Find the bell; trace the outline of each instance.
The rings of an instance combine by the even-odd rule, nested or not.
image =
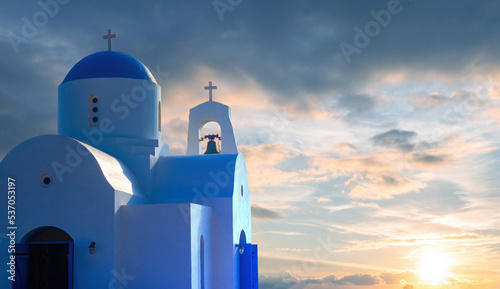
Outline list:
[[[207,144],[207,148],[205,153],[203,154],[217,154],[220,152],[217,149],[216,142],[213,140],[209,140]]]

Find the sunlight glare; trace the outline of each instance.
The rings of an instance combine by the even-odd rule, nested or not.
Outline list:
[[[430,250],[423,253],[420,257],[420,265],[418,271],[422,280],[423,281],[433,285],[440,284],[445,282],[445,278],[449,276],[448,268],[451,264],[449,256],[446,254],[437,250]]]

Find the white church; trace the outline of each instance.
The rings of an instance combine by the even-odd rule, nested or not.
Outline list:
[[[0,238],[0,259],[3,265],[0,275],[0,288],[73,289],[121,288],[134,289],[229,289],[258,288],[257,246],[251,243],[251,208],[247,173],[244,159],[237,146],[228,106],[212,100],[212,82],[208,87],[210,100],[190,109],[186,156],[172,156],[161,136],[161,88],[146,66],[130,55],[111,50],[111,39],[117,36],[109,31],[104,38],[108,39],[108,50],[89,55],[74,65],[58,88],[58,134],[38,136],[21,143],[8,153],[0,164],[0,171],[3,196],[0,200],[0,214],[5,219]],[[220,135],[200,135],[202,127],[209,122],[217,122],[220,127]],[[206,153],[201,151],[201,140],[210,139]],[[220,148],[214,142],[220,139]]]

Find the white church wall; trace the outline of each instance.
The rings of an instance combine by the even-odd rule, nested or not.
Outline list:
[[[121,249],[122,262],[117,269],[125,270],[127,274],[135,278],[129,281],[127,288],[133,289],[152,288],[199,288],[199,273],[192,270],[199,269],[199,241],[202,234],[205,238],[205,252],[207,260],[211,256],[211,212],[209,208],[193,204],[185,204],[182,210],[178,209],[180,204],[155,204],[151,205],[130,205],[122,207],[122,227],[123,245]],[[206,289],[212,288],[210,279],[211,263],[206,262]]]
[[[226,289],[233,288],[233,277],[231,273],[233,269],[233,264],[232,249],[234,246],[232,243],[232,211],[231,209],[232,199],[228,197],[228,198],[209,199],[209,205],[213,211],[213,260],[213,283],[214,288]]]
[[[248,179],[244,159],[241,154],[219,154],[215,155],[176,156],[161,158],[157,164],[155,182],[152,197],[152,203],[184,203],[191,202],[213,208],[213,275],[214,288],[222,289],[239,288],[239,283],[238,275],[231,274],[238,271],[239,257],[236,253],[235,246],[239,241],[241,230],[245,230],[248,242],[251,242],[250,202],[249,196]],[[243,198],[241,195],[241,185],[244,191]]]
[[[191,289],[198,289],[202,288],[207,289],[213,289],[212,269],[213,265],[212,260],[212,240],[213,236],[212,231],[212,210],[210,207],[202,206],[194,204],[190,204],[191,245],[191,266],[192,282]],[[201,240],[203,236],[203,247]]]
[[[131,195],[133,186],[127,177],[118,173],[122,168],[116,160],[93,149],[92,153],[84,146],[72,139],[61,136],[42,136],[28,140],[15,148],[4,158],[0,166],[0,172],[3,184],[9,176],[16,180],[16,223],[19,227],[16,231],[16,242],[20,242],[22,237],[32,230],[46,226],[52,226],[63,230],[74,239],[74,280],[75,288],[96,288],[108,283],[113,276],[112,271],[114,262],[115,248],[114,215],[115,190],[110,183]],[[11,288],[4,269],[0,277],[0,288]],[[58,175],[54,170],[56,163],[68,167],[72,170]],[[52,176],[51,184],[45,186],[40,183],[40,177],[46,173]],[[95,254],[90,254],[88,248],[91,242],[96,242]],[[0,198],[1,209],[7,208],[7,198]],[[0,250],[2,260],[7,260],[6,250]],[[4,226],[2,236],[6,234]]]
[[[214,154],[212,155],[184,156],[175,156],[161,157],[157,163],[155,173],[153,189],[151,200],[154,203],[178,203],[191,202],[207,206],[206,202],[213,198],[225,198],[233,196],[234,182],[234,172],[236,160],[239,154]]]
[[[161,147],[160,117],[161,89],[159,85],[150,81],[125,78],[93,78],[91,79],[80,79],[62,83],[59,87],[58,110],[58,131],[60,135],[69,136],[91,145],[119,159],[131,168],[139,181],[143,191],[147,194],[151,191],[151,168],[156,161]],[[92,119],[95,116],[99,119],[95,124]],[[99,109],[95,113],[91,110],[95,108]],[[96,103],[91,102],[93,98],[97,99]]]
[[[244,232],[246,243],[251,243],[251,207],[248,180],[246,167],[243,155],[239,153],[235,167],[234,190],[234,196],[232,200],[232,204],[233,208],[232,212],[233,224],[233,244],[240,244],[241,233]],[[233,246],[233,267],[235,287],[233,288],[239,288],[240,277],[239,272],[240,272],[239,263],[240,257],[239,248]]]
[[[158,104],[161,100],[161,89],[158,84],[144,80],[124,78],[94,78],[75,80],[63,83],[59,86],[58,111],[58,134],[75,138],[98,147],[101,137],[119,137],[156,140],[161,138],[158,119],[159,115]],[[98,122],[94,124],[90,118],[90,97],[94,94],[98,96]]]
[[[233,241],[236,245],[239,242],[241,231],[245,231],[247,243],[251,243],[251,205],[247,171],[245,161],[243,155],[239,153],[235,166],[234,187],[233,208],[232,212],[233,224]]]

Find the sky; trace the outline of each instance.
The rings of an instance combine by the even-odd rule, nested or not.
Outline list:
[[[207,92],[202,89],[209,81],[218,86],[213,99],[230,106],[238,145],[246,160],[251,190],[253,243],[259,243],[260,289],[482,288],[500,289],[500,135],[500,33],[500,1],[427,1],[423,0],[339,1],[184,0],[174,1],[51,0],[33,1],[15,0],[0,3],[0,157],[25,140],[43,134],[57,134],[57,87],[74,64],[89,54],[107,49],[107,42],[101,38],[110,27],[118,37],[113,40],[113,50],[125,52],[141,60],[151,71],[162,87],[162,134],[173,155],[185,154],[189,109],[207,100]]]

